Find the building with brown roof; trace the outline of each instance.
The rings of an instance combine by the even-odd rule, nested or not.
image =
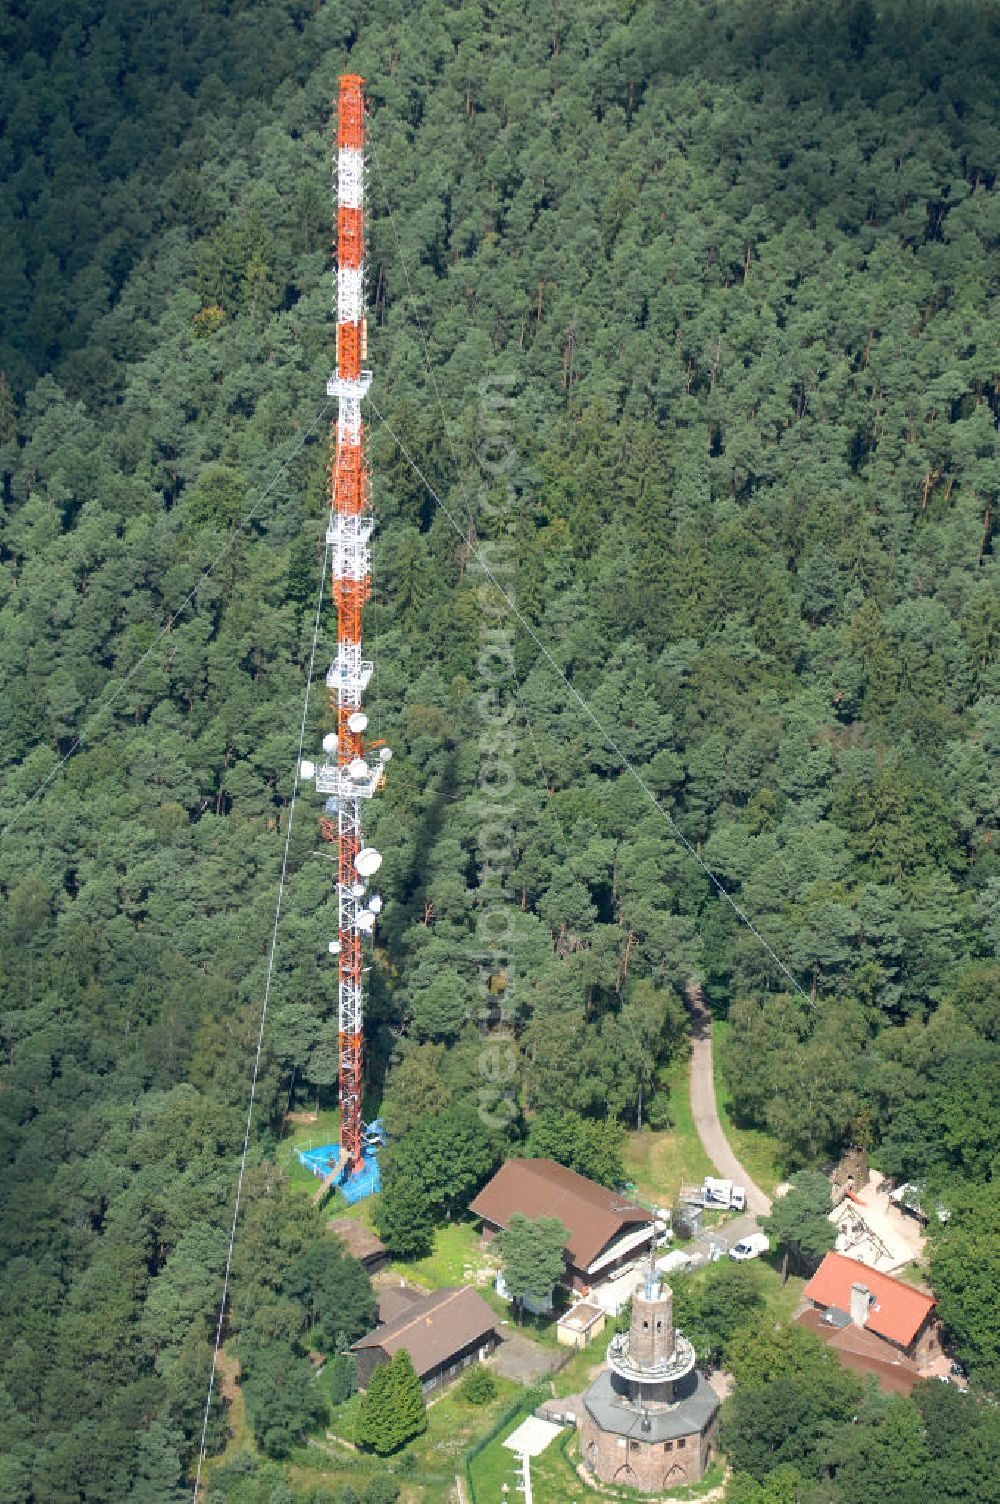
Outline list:
[[[425,1393],[443,1387],[472,1362],[486,1359],[498,1344],[497,1315],[470,1286],[444,1288],[411,1303],[390,1321],[380,1325],[352,1345],[351,1351],[356,1354],[359,1389],[365,1390],[376,1367],[388,1362],[398,1349],[405,1348],[410,1356]]]
[[[845,1327],[847,1323],[882,1340],[894,1350],[920,1364],[941,1350],[937,1329],[932,1319],[935,1303],[933,1297],[905,1283],[835,1251],[827,1254],[803,1293],[816,1309],[832,1314],[834,1323]]]
[[[361,1263],[370,1274],[386,1266],[389,1261],[388,1251],[380,1239],[369,1229],[351,1217],[339,1217],[327,1221],[327,1230],[337,1236],[344,1245],[346,1251]]]
[[[389,1323],[425,1298],[425,1292],[401,1282],[399,1285],[393,1285],[381,1288],[375,1291],[377,1302],[377,1317],[380,1325]]]
[[[842,1312],[821,1311],[813,1307],[797,1316],[798,1323],[818,1336],[835,1351],[843,1367],[863,1375],[871,1375],[885,1392],[908,1395],[920,1375],[917,1364],[883,1339],[857,1326]]]
[[[645,1251],[655,1234],[650,1213],[612,1191],[550,1159],[509,1159],[471,1203],[470,1210],[482,1219],[484,1241],[489,1241],[497,1232],[507,1228],[514,1213],[535,1220],[543,1216],[557,1218],[568,1229],[565,1250],[567,1266],[566,1283],[585,1294],[597,1281],[608,1277],[625,1262]]]

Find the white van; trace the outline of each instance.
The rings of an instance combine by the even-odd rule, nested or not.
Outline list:
[[[764,1253],[768,1252],[770,1246],[768,1237],[761,1232],[755,1232],[737,1242],[729,1251],[729,1257],[734,1260],[743,1261],[755,1258]]]

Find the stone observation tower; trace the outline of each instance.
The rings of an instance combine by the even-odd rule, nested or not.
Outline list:
[[[584,1462],[599,1479],[654,1493],[700,1480],[713,1453],[719,1398],[695,1368],[695,1352],[690,1342],[674,1327],[672,1290],[659,1279],[651,1261],[643,1284],[633,1295],[630,1330],[613,1338],[607,1352],[608,1366],[584,1393],[581,1450]]]

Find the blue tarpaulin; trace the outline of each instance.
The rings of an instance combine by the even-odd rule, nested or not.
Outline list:
[[[353,1204],[378,1192],[381,1187],[379,1166],[375,1153],[370,1149],[365,1151],[363,1167],[346,1179],[342,1179],[335,1183],[340,1193],[348,1204]],[[337,1163],[339,1155],[339,1143],[332,1143],[297,1152],[299,1162],[321,1180],[329,1175]]]

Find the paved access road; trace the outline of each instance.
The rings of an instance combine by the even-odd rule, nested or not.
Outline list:
[[[686,990],[692,1016],[692,1049],[690,1067],[690,1098],[693,1116],[699,1138],[719,1177],[732,1180],[746,1187],[748,1209],[758,1214],[768,1214],[771,1209],[771,1200],[752,1180],[731,1149],[719,1120],[714,1085],[710,1012],[704,1001],[700,985],[691,982]]]

